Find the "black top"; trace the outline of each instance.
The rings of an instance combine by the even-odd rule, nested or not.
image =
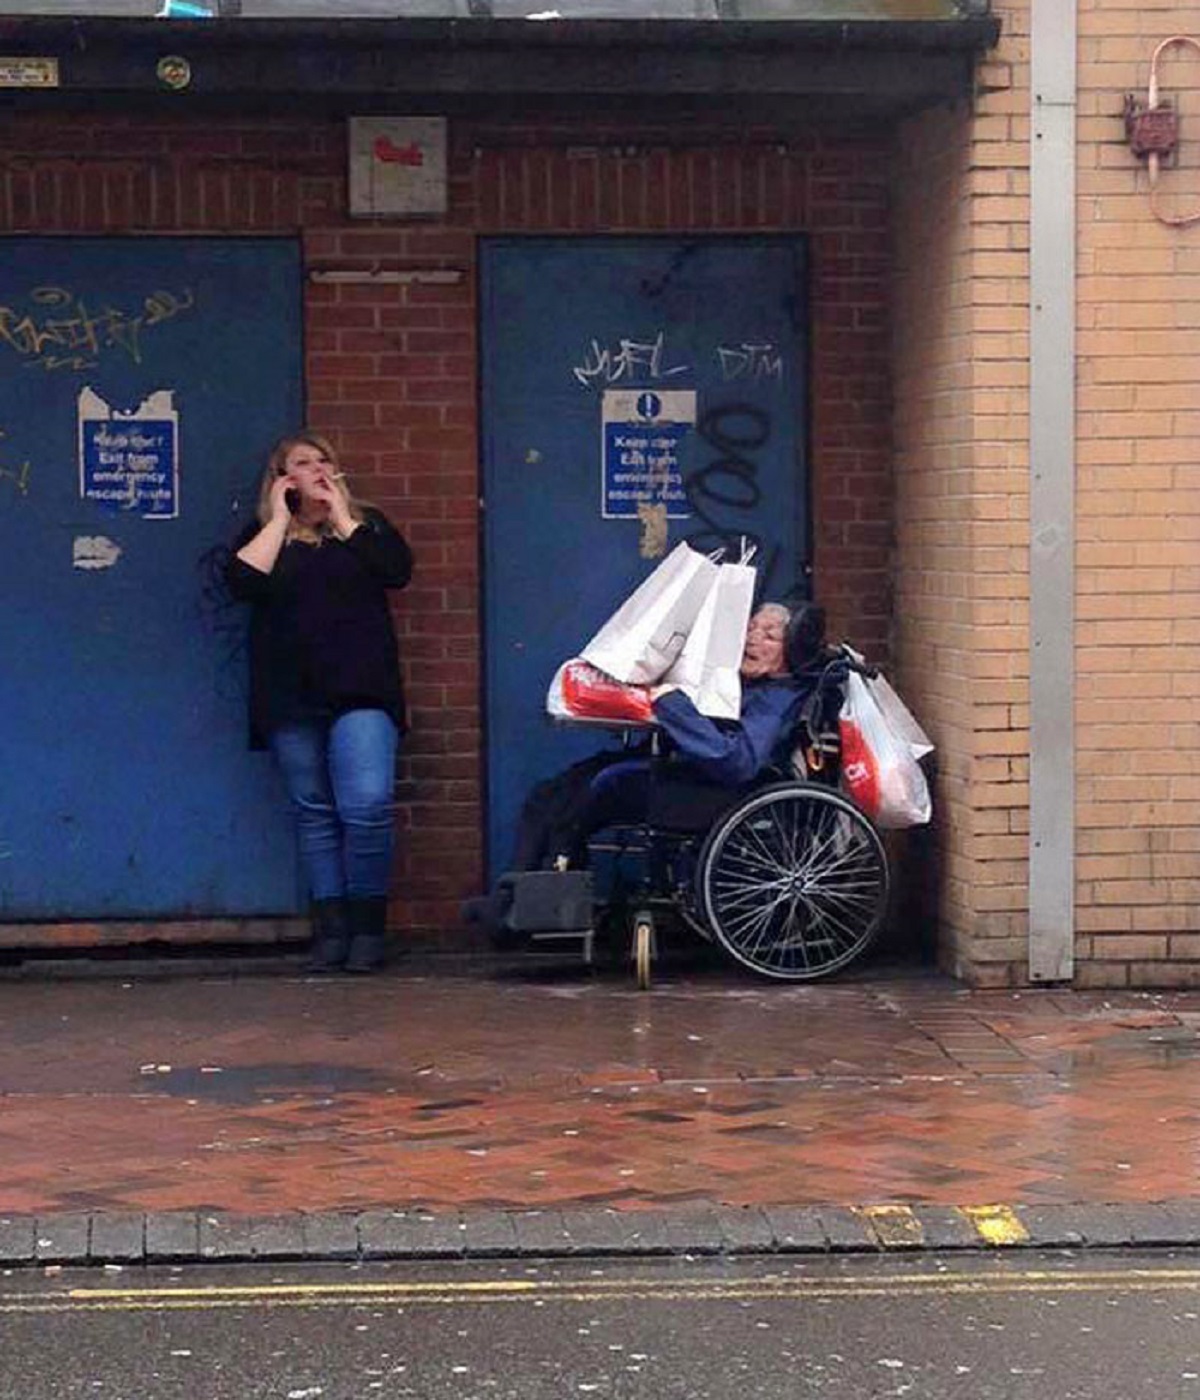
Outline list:
[[[402,731],[406,725],[396,639],[385,590],[405,587],[412,573],[412,553],[406,541],[379,511],[367,508],[364,521],[345,541],[330,537],[319,545],[293,541],[284,545],[270,574],[261,572],[235,555],[262,528],[254,521],[235,542],[225,576],[234,597],[252,605],[250,629],[250,722],[252,747],[263,748],[271,732],[284,723],[332,718],[350,709],[370,708],[387,710]]]

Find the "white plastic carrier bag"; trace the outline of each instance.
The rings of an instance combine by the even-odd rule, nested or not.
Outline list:
[[[865,678],[866,686],[878,704],[891,731],[896,737],[909,745],[914,758],[919,760],[933,751],[934,745],[892,686],[880,672],[874,676]]]

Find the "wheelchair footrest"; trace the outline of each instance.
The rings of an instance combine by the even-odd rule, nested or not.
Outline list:
[[[593,928],[593,884],[591,871],[530,871],[505,874],[499,883],[511,891],[512,901],[503,922],[509,931],[533,934],[590,935]]]

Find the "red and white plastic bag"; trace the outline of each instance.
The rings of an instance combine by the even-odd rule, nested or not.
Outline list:
[[[850,798],[881,828],[902,828],[928,823],[933,808],[927,782],[918,760],[934,747],[893,689],[880,676],[869,681],[853,670],[848,675],[844,702],[839,716],[842,784]]]
[[[575,658],[560,666],[553,679],[547,697],[547,711],[553,718],[606,724],[649,725],[654,720],[648,688],[619,682],[580,658]]]

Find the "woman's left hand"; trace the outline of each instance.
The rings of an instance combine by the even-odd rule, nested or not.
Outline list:
[[[337,486],[326,477],[323,476],[313,483],[312,494],[328,508],[330,524],[340,537],[346,538],[353,532],[357,524],[350,512],[345,495]]]

